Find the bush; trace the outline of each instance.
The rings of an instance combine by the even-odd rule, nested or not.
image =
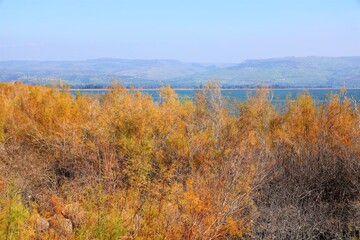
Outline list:
[[[184,239],[308,239],[335,239],[359,237],[360,127],[359,108],[342,96],[332,96],[329,102],[317,105],[307,93],[288,104],[281,112],[271,104],[271,91],[262,88],[246,102],[233,102],[223,99],[216,84],[210,83],[192,100],[180,100],[173,89],[166,87],[161,92],[161,102],[154,102],[150,96],[115,85],[103,96],[70,95],[66,90],[37,86],[0,84],[0,172],[4,179],[12,179],[15,190],[1,189],[1,234],[10,238],[64,238],[51,220],[48,228],[38,232],[33,222],[41,216],[45,227],[47,219],[61,219],[72,232],[67,238],[82,239]]]

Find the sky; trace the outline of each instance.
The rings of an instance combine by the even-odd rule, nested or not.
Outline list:
[[[248,59],[258,59],[291,56],[360,56],[360,0],[0,0],[0,60],[79,60],[99,58],[150,59],[174,59],[189,62],[216,63],[236,63]]]

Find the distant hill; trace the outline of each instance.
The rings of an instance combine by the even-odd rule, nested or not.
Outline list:
[[[168,82],[170,79],[181,78],[208,71],[215,67],[207,65],[194,63],[186,63],[174,60],[136,60],[114,59],[92,59],[94,60],[76,61],[0,61],[0,81],[4,82],[9,81],[20,80],[27,83],[38,83],[42,84],[47,82],[56,81],[60,79],[74,86],[97,85],[107,85],[115,78],[120,78],[122,84],[149,87],[158,87]]]
[[[225,87],[235,87],[265,85],[284,87],[340,87],[344,84],[348,87],[360,87],[360,57],[289,57],[283,58],[256,60],[247,60],[239,64],[229,65],[213,65],[197,63],[189,63],[173,60],[136,60],[114,59],[97,59],[82,61],[0,61],[0,82],[19,80],[28,83],[38,83],[42,84],[60,79],[74,86],[80,87],[93,86],[107,86],[113,78],[120,78],[122,83],[127,86],[133,85],[137,87],[158,87],[168,83],[175,87],[197,87],[210,80],[217,80]]]
[[[300,58],[290,57],[288,58],[282,58],[258,60],[248,60],[236,65],[230,67],[212,70],[207,72],[194,75],[189,81],[200,83],[209,79],[219,80],[224,86],[247,86],[262,85],[262,84],[275,86],[302,87],[340,87],[345,85],[348,87],[360,87],[360,57],[339,57],[335,58],[325,57],[306,57]]]

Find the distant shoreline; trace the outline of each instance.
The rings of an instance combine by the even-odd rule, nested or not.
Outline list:
[[[276,91],[281,90],[340,90],[343,88],[309,88],[303,87],[305,88],[267,88],[267,89]],[[94,88],[96,89],[88,88],[81,89],[77,88],[71,88],[67,91],[85,91],[83,92],[90,91],[108,91],[112,89],[110,88]],[[256,90],[260,88],[220,88],[221,91],[226,91],[241,90],[243,91]],[[163,88],[137,88],[129,89],[131,88],[126,88],[126,90],[150,91],[158,91],[162,89]],[[193,91],[200,90],[198,91],[205,90],[206,89],[200,88],[171,88],[177,91]],[[360,88],[346,88],[346,90],[360,90]]]

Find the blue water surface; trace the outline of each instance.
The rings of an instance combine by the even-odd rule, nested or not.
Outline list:
[[[311,89],[307,90],[301,89],[274,89],[270,90],[271,91],[272,101],[275,103],[279,103],[295,99],[300,95],[306,93],[310,94],[313,98],[315,102],[324,102],[329,100],[332,94],[340,94],[341,89]],[[222,97],[229,99],[243,101],[245,101],[249,98],[247,97],[255,94],[256,90],[239,89],[233,90],[221,90]],[[346,89],[345,96],[354,100],[357,102],[360,102],[360,89]],[[176,92],[180,98],[194,98],[199,90],[176,90]],[[155,101],[159,101],[159,90],[128,90],[131,91],[140,91],[146,94],[150,94]],[[108,91],[106,90],[79,90],[80,94],[88,94],[93,95],[102,94]],[[72,95],[76,93],[76,91],[71,90]]]

